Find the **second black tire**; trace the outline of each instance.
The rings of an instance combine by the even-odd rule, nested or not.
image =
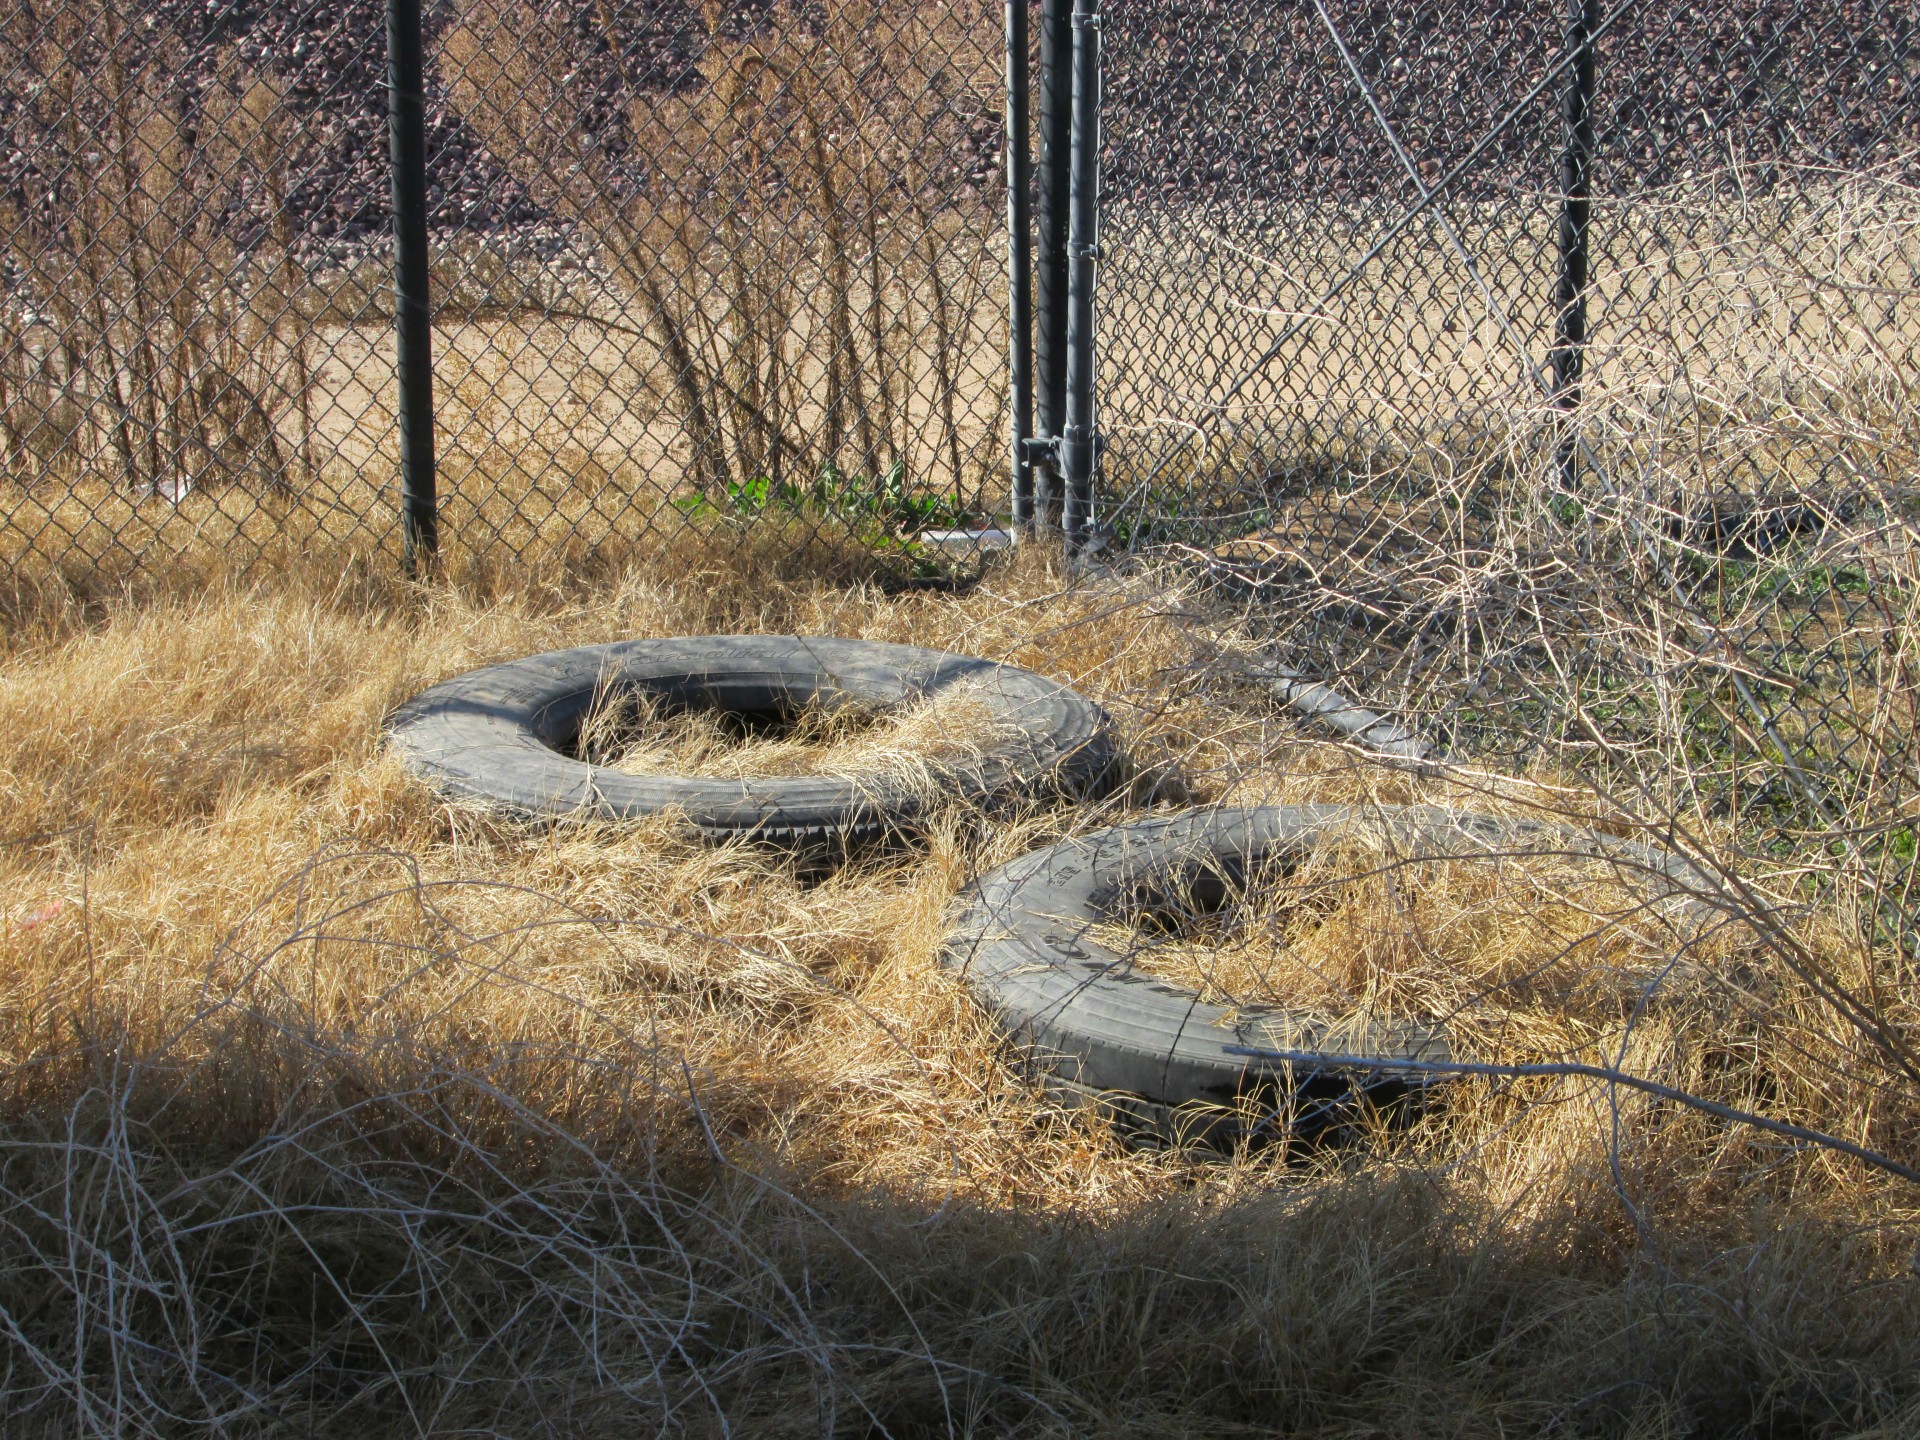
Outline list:
[[[1357,824],[1384,830],[1403,856],[1496,857],[1523,845],[1603,860],[1650,891],[1645,903],[1705,912],[1695,897],[1707,880],[1686,861],[1653,846],[1546,823],[1432,807],[1303,805],[1197,811],[1108,828],[1033,852],[979,879],[968,889],[942,952],[943,961],[996,1016],[1031,1072],[1059,1097],[1103,1108],[1132,1138],[1177,1145],[1194,1139],[1225,1146],[1342,1113],[1351,1097],[1389,1098],[1421,1090],[1443,1077],[1418,1065],[1449,1060],[1448,1038],[1438,1024],[1355,1022],[1273,1006],[1223,1008],[1143,970],[1099,933],[1169,906],[1207,905],[1266,866],[1308,852],[1324,838]]]
[[[1085,799],[1104,793],[1118,771],[1119,753],[1108,718],[1099,707],[1067,686],[1015,666],[917,647],[843,638],[723,635],[625,641],[545,653],[472,671],[434,686],[400,707],[388,721],[389,739],[409,768],[444,793],[526,821],[628,820],[676,812],[709,839],[749,838],[805,850],[843,850],[911,825],[926,807],[926,787],[899,775],[810,775],[736,779],[634,774],[587,763],[576,754],[582,729],[594,709],[627,694],[645,694],[668,708],[707,709],[750,720],[773,720],[815,705],[857,704],[884,712],[961,687],[985,709],[994,739],[979,755],[936,771],[938,781],[953,797],[975,803],[1054,791]]]

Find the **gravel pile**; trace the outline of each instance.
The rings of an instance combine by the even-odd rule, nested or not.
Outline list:
[[[1891,168],[1905,180],[1920,181],[1919,10],[1861,0],[1726,0],[1712,7],[1683,0],[1643,0],[1627,7],[1599,39],[1595,120],[1601,144],[1596,184],[1617,193],[1724,168],[1732,158],[1765,169],[1782,163]],[[1220,0],[1118,1],[1108,11],[1106,59],[1106,174],[1111,195],[1127,201],[1215,202],[1405,196],[1411,184],[1311,0],[1246,5]],[[1414,5],[1329,0],[1346,49],[1426,182],[1437,180],[1497,131],[1459,183],[1469,195],[1552,189],[1562,130],[1563,81],[1557,77],[1529,99],[1564,53],[1565,4],[1529,0],[1450,0]]]
[[[1903,178],[1920,181],[1920,107],[1914,103],[1920,51],[1914,8],[1857,0],[1729,0],[1711,7],[1680,0],[1642,0],[1600,42],[1601,187],[1619,191],[1741,161],[1894,167]],[[1404,176],[1308,0],[1113,0],[1107,20],[1106,172],[1109,196],[1123,203],[1223,204],[1404,195]],[[291,4],[273,0],[158,0],[141,11],[140,44],[162,54],[189,116],[222,51],[286,80],[297,121],[290,144],[291,212],[307,249],[337,249],[381,234],[389,223],[383,6],[367,3]],[[1535,86],[1560,52],[1564,7],[1535,0],[1449,0],[1419,5],[1331,1],[1351,51],[1425,178],[1441,176]],[[638,172],[621,132],[624,86],[663,89],[685,81],[703,31],[695,5],[682,0],[570,0],[591,57],[569,80],[600,148]],[[433,224],[443,231],[493,232],[538,225],[545,217],[452,109],[429,63],[429,150]],[[1559,134],[1558,85],[1534,97],[1474,165],[1462,188],[1477,194],[1550,188]],[[995,184],[994,129],[988,116],[959,165],[972,185]],[[9,190],[41,162],[10,98]],[[429,56],[451,6],[429,3]],[[17,67],[7,87],[16,97],[33,77]],[[598,21],[610,8],[617,17],[614,45]]]

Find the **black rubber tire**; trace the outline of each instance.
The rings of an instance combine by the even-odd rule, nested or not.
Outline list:
[[[954,797],[977,803],[1054,792],[1089,798],[1105,792],[1118,770],[1118,749],[1102,709],[1064,685],[1010,665],[914,647],[850,639],[779,636],[704,636],[636,640],[551,652],[476,670],[434,686],[400,707],[387,721],[389,740],[409,768],[445,794],[527,822],[626,821],[677,811],[710,840],[745,838],[805,850],[847,850],[910,827],[924,809],[924,792],[901,779],[806,776],[736,780],[637,775],[589,765],[572,755],[591,706],[611,693],[648,693],[669,704],[759,718],[789,714],[811,703],[895,706],[964,683],[1006,732],[982,757],[939,776]]]
[[[1444,1029],[1433,1025],[1344,1026],[1328,1018],[1261,1006],[1227,1011],[1139,969],[1095,936],[1094,930],[1138,915],[1172,892],[1196,896],[1312,846],[1330,831],[1358,822],[1385,825],[1404,855],[1467,854],[1525,843],[1609,860],[1680,906],[1706,912],[1688,893],[1706,882],[1692,866],[1664,850],[1583,830],[1438,808],[1313,805],[1209,810],[1111,827],[1031,853],[970,885],[941,959],[999,1019],[1033,1078],[1070,1103],[1097,1105],[1135,1141],[1181,1145],[1197,1141],[1224,1147],[1313,1129],[1352,1112],[1352,1100],[1377,1103],[1420,1094],[1442,1079],[1431,1072],[1265,1061],[1236,1051],[1261,1050],[1385,1060],[1446,1061],[1450,1053]]]

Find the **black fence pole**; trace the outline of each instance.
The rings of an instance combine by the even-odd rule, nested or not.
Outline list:
[[[392,201],[394,216],[398,420],[405,564],[411,575],[430,562],[439,547],[434,447],[425,146],[422,21],[420,0],[387,0]]]
[[[1564,144],[1559,170],[1562,204],[1558,230],[1559,269],[1555,295],[1555,343],[1550,358],[1553,404],[1566,417],[1579,405],[1587,335],[1591,174],[1596,143],[1592,111],[1596,80],[1596,64],[1592,39],[1601,17],[1601,0],[1570,0],[1565,49],[1572,55],[1563,102]],[[1578,448],[1572,432],[1574,421],[1565,419],[1555,458],[1562,488],[1572,490],[1577,480]]]
[[[1034,290],[1035,317],[1034,376],[1038,434],[1058,438],[1065,426],[1068,287],[1069,258],[1067,251],[1071,186],[1072,60],[1071,0],[1042,0],[1040,47],[1041,64],[1038,181],[1035,209],[1036,251]],[[1045,529],[1057,522],[1059,499],[1057,454],[1036,468],[1035,528]]]
[[[1094,469],[1097,461],[1094,416],[1094,290],[1098,224],[1098,169],[1100,78],[1100,21],[1095,0],[1074,0],[1072,19],[1073,61],[1070,201],[1065,423],[1061,430],[1060,465],[1064,486],[1062,528],[1068,549],[1082,549],[1091,537]]]
[[[1029,534],[1034,516],[1033,464],[1028,445],[1033,423],[1031,270],[1032,266],[1029,127],[1030,94],[1028,0],[1005,0],[1006,76],[1005,145],[1009,258],[1009,391],[1011,415],[1011,521],[1017,539]]]

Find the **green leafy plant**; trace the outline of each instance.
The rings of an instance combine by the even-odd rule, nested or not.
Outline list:
[[[829,462],[804,486],[763,473],[730,481],[718,501],[703,494],[688,495],[676,503],[688,516],[751,519],[779,511],[816,520],[836,520],[877,540],[905,540],[924,529],[967,527],[978,522],[978,513],[945,494],[916,493],[908,487],[905,464],[897,462],[877,477],[869,474],[846,475]]]

